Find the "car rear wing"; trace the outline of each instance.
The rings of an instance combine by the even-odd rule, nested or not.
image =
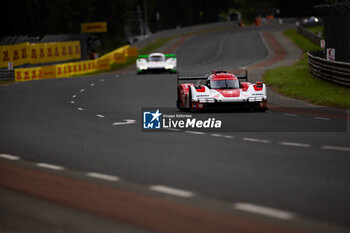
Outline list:
[[[177,74],[177,86],[179,86],[180,79],[181,80],[188,80],[186,81],[193,80],[207,80],[208,76],[184,76],[180,77],[178,72]]]
[[[248,82],[248,70],[245,70],[245,74],[243,75],[236,75],[236,76],[240,81],[243,80],[246,82]]]
[[[174,54],[164,54],[166,58],[176,58],[176,55]],[[138,55],[138,58],[149,58],[149,55]]]
[[[138,58],[148,58],[150,56],[148,55],[138,55]]]

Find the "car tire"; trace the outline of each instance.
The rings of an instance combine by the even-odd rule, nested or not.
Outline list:
[[[183,111],[185,109],[182,107],[180,107],[181,103],[180,94],[179,88],[178,87],[177,94],[177,99],[176,103],[177,107],[180,111]]]
[[[192,93],[191,88],[189,88],[189,92],[188,96],[189,100],[188,103],[189,101],[189,106],[188,110],[191,112],[195,112],[195,109],[192,108]]]

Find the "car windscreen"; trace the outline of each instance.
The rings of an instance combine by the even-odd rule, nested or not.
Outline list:
[[[162,56],[151,56],[147,59],[150,61],[163,61],[166,59]]]
[[[236,79],[234,80],[211,80],[210,83],[210,87],[213,89],[236,89],[240,88],[239,83],[240,82]]]

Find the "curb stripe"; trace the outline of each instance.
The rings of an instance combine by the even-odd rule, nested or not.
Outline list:
[[[321,146],[321,149],[330,150],[345,151],[350,151],[350,147],[344,147],[336,146],[332,146],[324,145],[326,146]]]
[[[314,119],[323,120],[330,120],[330,118],[322,117],[313,117]]]
[[[5,159],[12,160],[19,160],[20,158],[20,157],[7,154],[0,154],[0,157]]]
[[[285,220],[290,220],[296,217],[295,216],[295,215],[289,212],[284,211],[267,207],[257,205],[249,203],[237,203],[233,205],[235,209],[242,210],[248,212],[259,214],[263,215],[280,219]]]
[[[183,190],[169,187],[160,185],[151,185],[150,188],[150,190],[164,193],[176,196],[184,197],[185,198],[189,198],[195,195],[194,194],[194,193],[190,191]]]
[[[244,141],[255,142],[268,143],[271,141],[267,140],[254,138],[243,138]]]
[[[186,130],[185,132],[187,133],[200,135],[204,135],[206,133],[197,131],[192,131]]]
[[[54,170],[64,170],[64,168],[60,166],[51,164],[43,163],[42,163],[35,164],[39,167],[41,167]]]
[[[86,173],[87,176],[100,179],[111,181],[118,181],[119,179],[119,177],[105,174],[93,172],[90,172]]]
[[[280,145],[290,146],[299,147],[310,147],[310,144],[297,143],[293,142],[279,142]]]

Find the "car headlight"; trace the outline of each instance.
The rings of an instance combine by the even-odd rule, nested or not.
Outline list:
[[[165,69],[173,69],[175,67],[172,65],[169,65],[165,66]]]

